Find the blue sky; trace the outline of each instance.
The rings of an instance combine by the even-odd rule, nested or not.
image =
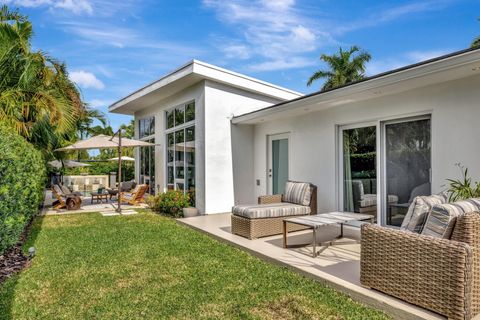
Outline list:
[[[67,63],[70,76],[81,88],[84,100],[106,113],[108,105],[194,58],[305,93],[316,91],[322,83],[315,83],[310,87],[306,86],[307,79],[316,70],[323,67],[318,58],[321,53],[337,52],[339,46],[346,47],[357,45],[369,52],[373,57],[367,68],[370,75],[468,47],[474,37],[480,35],[480,0],[390,1],[264,0],[179,0],[175,1],[143,0],[0,0],[4,3],[17,7],[32,20],[35,33],[34,46]],[[112,127],[128,121],[131,117],[108,114]]]

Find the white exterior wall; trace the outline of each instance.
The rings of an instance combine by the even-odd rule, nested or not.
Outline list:
[[[156,102],[150,106],[135,113],[136,130],[135,134],[138,139],[138,120],[144,118],[155,116],[155,141],[156,145],[155,156],[155,181],[158,193],[166,190],[165,179],[165,147],[166,111],[173,108],[194,100],[195,104],[196,123],[195,140],[196,156],[195,154],[196,168],[196,172],[195,176],[196,184],[196,204],[200,212],[204,212],[205,208],[204,177],[204,118],[204,82],[202,81],[182,91],[163,100]],[[139,152],[137,149],[136,156],[136,178],[138,182],[140,162]]]
[[[229,212],[234,204],[234,174],[242,176],[242,163],[252,163],[253,157],[253,152],[249,155],[236,148],[238,152],[232,153],[232,142],[231,119],[233,115],[237,115],[260,109],[281,101],[277,99],[270,98],[210,81],[205,81],[205,88],[205,201],[205,210],[206,214]],[[243,132],[243,136],[238,131],[232,136],[239,137],[242,142],[250,134]],[[253,132],[251,132],[247,147],[251,146],[253,139]],[[239,148],[246,146],[240,142]],[[233,167],[234,161],[236,167],[234,172]],[[253,170],[248,174],[251,178]],[[248,179],[243,183],[248,183]],[[244,193],[241,198],[245,198]],[[250,191],[246,190],[247,195]]]
[[[234,189],[232,145],[232,137],[230,123],[232,116],[256,110],[281,101],[279,99],[269,98],[225,85],[206,80],[198,83],[168,98],[154,103],[150,106],[135,113],[136,127],[136,138],[138,138],[138,120],[155,116],[155,139],[157,146],[155,152],[155,178],[156,190],[162,192],[166,190],[165,179],[165,137],[166,111],[195,99],[196,113],[196,130],[195,134],[196,162],[196,205],[200,212],[209,214],[216,213],[229,212],[234,204]],[[253,138],[253,133],[251,129],[239,136],[242,140],[246,135],[251,138],[244,146],[251,151],[249,157],[245,160],[245,153],[235,154],[239,164],[240,171],[234,171],[241,177],[246,176],[241,168],[243,164],[251,168],[248,177],[253,177],[253,150],[252,146]],[[248,196],[239,197],[244,200],[253,194],[253,189],[243,190]],[[138,180],[140,163],[136,162],[136,176]],[[138,149],[135,158],[140,159]]]
[[[342,106],[281,120],[252,125],[254,132],[254,151],[253,178],[240,180],[243,184],[238,188],[255,190],[250,200],[244,202],[255,202],[255,197],[266,194],[267,137],[271,134],[290,132],[290,179],[301,181],[310,181],[318,186],[318,199],[319,213],[338,209],[337,154],[337,133],[339,125],[386,120],[424,114],[432,114],[432,192],[444,191],[447,178],[455,178],[459,176],[458,168],[454,164],[459,162],[468,167],[474,180],[480,180],[480,128],[479,124],[480,114],[480,75],[441,84]],[[255,186],[254,179],[260,179],[260,186]],[[233,125],[239,127],[248,125]]]

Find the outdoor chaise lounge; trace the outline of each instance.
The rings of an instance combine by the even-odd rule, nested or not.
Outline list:
[[[403,230],[393,229],[371,224],[363,224],[361,232],[361,281],[362,285],[375,289],[446,316],[450,319],[470,319],[480,313],[480,215],[478,211],[480,207],[480,199],[472,199],[452,204],[434,204],[429,211],[425,224],[420,228],[410,225],[410,228]],[[420,217],[415,224],[425,219]]]
[[[136,185],[136,187],[130,192],[121,192],[120,196],[121,198],[121,202],[125,202],[130,204],[133,205],[137,205],[142,202],[143,202],[145,193],[148,189],[148,185],[144,184],[140,185]]]
[[[285,187],[285,195],[272,195],[260,196],[258,199],[258,205],[240,205],[232,207],[231,226],[232,233],[251,239],[279,234],[283,233],[283,226],[282,222],[285,217],[307,215],[317,213],[317,188],[314,184],[300,182],[288,181]],[[289,227],[288,231],[302,230],[306,227],[292,224]]]
[[[78,193],[72,193],[66,186],[54,184],[51,189],[53,194],[57,200],[53,204],[53,208],[58,210],[59,209],[67,208],[69,210],[75,210],[80,208],[82,201]]]

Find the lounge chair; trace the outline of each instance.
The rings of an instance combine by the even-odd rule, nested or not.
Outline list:
[[[121,192],[120,194],[120,198],[121,202],[125,202],[130,204],[133,205],[137,205],[142,202],[144,201],[144,196],[146,192],[148,189],[148,185],[144,184],[140,185],[138,185],[130,192]]]
[[[69,210],[78,210],[81,206],[82,200],[78,194],[70,192],[70,190],[64,186],[54,184],[51,189],[53,194],[57,200],[53,202],[53,208],[57,210],[60,209],[66,208]],[[68,193],[64,192],[68,190]]]
[[[279,234],[283,233],[283,219],[292,216],[312,215],[317,213],[317,188],[314,184],[300,182],[288,181],[285,190],[285,195],[274,195],[260,196],[258,199],[258,205],[240,205],[232,207],[231,226],[232,233],[251,239]],[[306,227],[292,224],[290,224],[288,231],[293,231],[302,230]]]

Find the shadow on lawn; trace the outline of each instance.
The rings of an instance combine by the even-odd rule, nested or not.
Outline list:
[[[14,319],[14,315],[12,314],[14,302],[15,293],[17,285],[22,273],[30,266],[31,261],[28,262],[23,270],[9,278],[5,282],[0,284],[0,320],[7,320]],[[28,248],[33,246],[35,247],[36,240],[38,236],[41,231],[43,223],[45,216],[37,216],[27,228],[26,231],[26,238],[23,244],[22,248],[24,253],[28,255]]]

